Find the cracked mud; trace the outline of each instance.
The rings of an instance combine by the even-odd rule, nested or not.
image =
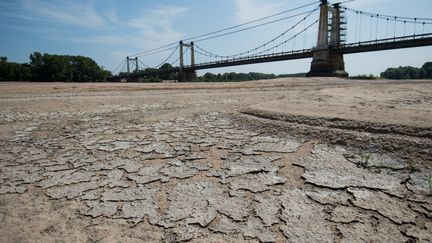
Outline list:
[[[331,144],[305,136],[271,133],[253,130],[233,119],[233,113],[225,111],[217,112],[195,111],[188,115],[162,117],[161,113],[180,108],[183,104],[164,103],[155,105],[106,107],[93,112],[76,112],[62,111],[45,113],[0,111],[3,126],[18,124],[13,133],[1,139],[0,178],[0,235],[4,239],[20,241],[55,239],[70,241],[137,241],[166,242],[191,241],[228,242],[237,241],[260,242],[359,242],[404,242],[409,241],[432,242],[432,225],[431,166],[418,163],[414,166],[411,158],[393,152],[378,150],[365,151],[360,148]],[[141,117],[159,114],[158,119],[144,121]],[[26,224],[23,219],[29,222],[28,231],[15,231]]]

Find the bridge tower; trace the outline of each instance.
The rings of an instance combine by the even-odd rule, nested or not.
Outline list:
[[[313,58],[310,71],[307,75],[309,77],[320,77],[324,76],[331,77],[348,77],[348,74],[345,70],[343,54],[337,51],[337,49],[341,44],[341,38],[343,29],[341,26],[344,24],[342,20],[341,11],[339,4],[336,4],[330,7],[327,0],[321,0],[320,14],[318,36],[317,45],[313,52]],[[331,23],[329,26],[329,13],[331,13]],[[330,25],[330,31],[328,30]]]
[[[137,73],[138,71],[138,57],[132,58],[131,59],[128,55],[127,60],[127,81],[130,81],[131,67],[131,62],[135,67],[134,73]]]
[[[185,70],[184,65],[184,47],[189,48],[190,48],[191,66],[195,66],[195,60],[194,43],[192,42],[188,44],[183,43],[183,41],[180,41],[179,46],[180,46],[179,51],[180,49],[180,58],[179,62],[180,62],[179,68],[178,81],[181,82],[192,82],[196,81],[196,70],[190,68]]]

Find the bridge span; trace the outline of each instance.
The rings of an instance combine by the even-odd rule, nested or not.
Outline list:
[[[312,58],[311,67],[308,76],[320,76],[347,77],[343,56],[348,54],[427,46],[432,46],[432,33],[424,33],[425,25],[432,25],[432,19],[424,18],[412,18],[383,15],[354,10],[337,4],[330,5],[327,0],[321,0],[320,5],[290,29],[268,42],[256,48],[239,54],[224,56],[215,54],[197,46],[194,42],[186,43],[180,41],[178,45],[166,60],[173,56],[178,49],[179,53],[177,60],[180,65],[156,69],[150,67],[140,72],[138,66],[139,62],[138,57],[133,58],[127,57],[127,73],[115,76],[116,79],[126,78],[130,80],[136,80],[140,78],[173,73],[177,75],[179,81],[194,81],[198,70],[280,61]],[[376,38],[369,40],[361,40],[345,44],[344,38],[347,30],[344,14],[346,11],[355,13],[357,18],[362,15],[371,16],[371,26],[376,17]],[[312,48],[300,49],[287,51],[283,50],[278,52],[267,52],[274,50],[290,41],[316,24],[318,25],[317,42],[316,46]],[[319,8],[319,18],[291,38],[276,45],[272,48],[253,53],[256,50],[262,49],[282,36],[308,18],[309,16]],[[378,38],[378,21],[386,21],[388,30],[389,23],[394,22],[394,37]],[[404,24],[404,33],[406,23],[414,25],[414,33],[409,35],[396,36],[396,26],[399,22]],[[215,57],[217,60],[195,63],[195,55]],[[184,59],[185,50],[190,50],[190,65],[184,65]],[[423,26],[423,33],[416,33],[417,25]],[[135,71],[130,70],[130,61],[135,65]]]

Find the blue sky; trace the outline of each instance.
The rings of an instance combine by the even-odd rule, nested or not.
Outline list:
[[[161,0],[155,1],[143,0],[0,0],[0,56],[7,56],[10,60],[18,62],[28,62],[29,54],[35,51],[54,54],[82,55],[91,57],[108,70],[114,70],[126,56],[154,48],[190,37],[239,24],[313,2],[312,0],[181,0]],[[432,47],[417,48],[348,55],[345,56],[346,69],[351,74],[378,74],[387,67],[403,65],[420,66],[427,61],[432,61]],[[197,43],[200,47],[221,55],[228,55],[251,49],[273,38],[290,27],[303,16],[300,16],[244,32]],[[414,17],[431,17],[432,1],[428,0],[409,1],[405,0],[356,0],[345,5],[351,8],[383,14]],[[310,59],[206,70],[214,73],[230,71],[241,72],[292,73],[309,71]],[[313,28],[279,49],[298,49],[311,47],[317,41]],[[171,53],[168,51],[157,55],[140,57],[141,61],[147,65],[155,66]],[[354,14],[348,15],[348,41],[354,40],[358,34],[352,30],[359,23]],[[392,30],[387,31],[386,21],[379,23],[379,36],[392,35]],[[367,28],[370,24],[369,19],[364,19],[362,33],[365,38],[373,36]],[[314,9],[314,6],[276,17],[271,20]],[[414,26],[406,26],[406,33],[412,33]],[[318,17],[316,13],[309,18],[311,22]],[[427,25],[425,32],[432,32],[432,27]],[[197,56],[198,62],[207,60]],[[416,31],[422,32],[420,24]],[[299,30],[306,25],[300,24]],[[402,26],[398,26],[398,30],[402,31]],[[374,21],[371,25],[376,29]]]

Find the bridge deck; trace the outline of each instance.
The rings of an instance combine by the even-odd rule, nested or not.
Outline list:
[[[415,47],[428,46],[432,45],[432,33],[407,36],[382,39],[345,44],[338,48],[332,48],[344,54],[352,54],[356,53],[377,51]],[[184,66],[183,71],[189,71],[216,68],[252,64],[290,60],[309,58],[313,57],[313,52],[317,49],[303,49],[305,50],[300,50],[288,52],[284,52],[238,58],[228,59],[212,62],[201,63],[193,65]],[[132,74],[128,76],[133,78],[147,76],[158,75],[170,73],[176,73],[180,71],[180,67],[176,67],[172,69],[149,71],[151,72],[143,72],[136,74]],[[127,76],[118,76],[115,78],[124,78]]]
[[[432,33],[427,34],[419,35],[414,35],[408,36],[374,40],[370,41],[359,42],[347,44],[343,45],[339,50],[344,54],[351,54],[356,53],[377,51],[386,50],[396,49],[417,47],[426,46],[432,45]]]

